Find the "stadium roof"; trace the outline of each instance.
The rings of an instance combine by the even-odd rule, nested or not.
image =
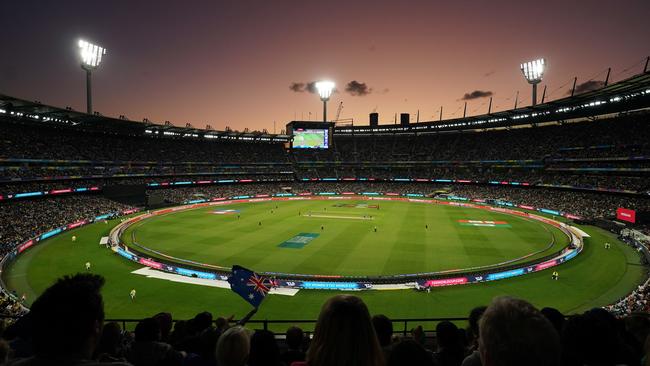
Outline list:
[[[172,137],[199,137],[221,139],[277,142],[287,142],[290,136],[256,131],[220,131],[194,128],[189,124],[185,127],[177,127],[167,122],[163,124],[155,124],[145,119],[141,122],[129,120],[123,116],[119,118],[107,117],[97,113],[89,114],[68,108],[62,108],[45,105],[37,101],[33,102],[5,95],[0,94],[0,121],[3,116],[8,116],[14,120],[18,119],[31,122],[59,126],[74,126],[81,129],[99,132],[110,132],[137,135],[148,134]]]
[[[606,114],[620,113],[639,109],[650,108],[650,71],[609,85],[600,89],[536,105],[476,116],[438,121],[430,121],[406,125],[389,124],[374,126],[335,127],[334,133],[338,135],[378,133],[433,133],[443,131],[496,128],[593,117]],[[289,140],[291,136],[254,131],[218,131],[195,128],[189,124],[185,127],[178,127],[168,123],[163,125],[151,123],[146,119],[142,122],[129,120],[122,116],[118,118],[107,117],[96,113],[92,115],[66,108],[59,108],[0,94],[0,120],[5,116],[34,123],[40,123],[63,126],[75,126],[82,129],[136,135],[147,134],[172,137],[207,138],[255,141],[284,142]]]
[[[552,101],[541,104],[487,114],[462,118],[422,122],[408,125],[390,124],[375,126],[335,127],[335,134],[393,133],[427,133],[471,129],[483,129],[542,123],[592,117],[606,114],[626,112],[639,109],[650,108],[650,71],[609,85],[599,89]]]

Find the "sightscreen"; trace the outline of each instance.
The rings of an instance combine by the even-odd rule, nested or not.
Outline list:
[[[147,186],[144,184],[117,184],[115,185],[107,185],[103,186],[103,190],[104,196],[110,199],[121,203],[133,205],[143,205],[146,201],[146,190]]]
[[[308,149],[327,149],[329,146],[329,138],[327,129],[302,129],[301,128],[293,130],[293,137],[292,146],[293,148]]]

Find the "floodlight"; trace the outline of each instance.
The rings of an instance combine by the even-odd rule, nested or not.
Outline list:
[[[86,72],[87,105],[87,113],[92,115],[92,104],[91,81],[91,72],[99,66],[102,60],[102,56],[106,54],[106,49],[81,39],[78,42],[78,46],[80,50],[81,62],[81,66]]]
[[[535,106],[536,105],[537,85],[542,80],[546,65],[546,62],[544,58],[539,59],[523,63],[520,66],[522,72],[527,81],[532,85],[532,105]]]
[[[335,83],[331,81],[320,81],[315,84],[322,101],[327,101],[331,95],[335,85]]]
[[[326,105],[332,93],[335,86],[335,83],[331,81],[320,81],[316,82],[315,86],[321,99],[323,102],[323,121],[326,122],[327,120],[327,112]]]
[[[102,47],[92,44],[84,40],[78,40],[78,48],[79,46],[82,62],[82,67],[87,68],[94,68],[98,67],[102,60],[102,56],[106,54],[106,49]]]
[[[545,59],[541,58],[543,59],[539,59],[521,64],[521,69],[525,77],[529,83],[539,83],[542,79],[544,71],[545,65]]]

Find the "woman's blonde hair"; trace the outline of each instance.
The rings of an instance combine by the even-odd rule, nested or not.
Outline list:
[[[315,328],[313,340],[307,354],[307,363],[311,366],[380,366],[384,365],[383,355],[372,323],[368,309],[361,299],[355,296],[347,295],[338,295],[329,299],[323,306]]]
[[[250,348],[250,332],[246,329],[240,326],[235,326],[226,330],[218,339],[216,347],[216,357],[218,365],[223,366],[245,366],[248,359]]]

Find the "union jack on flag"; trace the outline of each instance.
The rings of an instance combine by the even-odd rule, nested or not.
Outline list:
[[[247,285],[253,287],[254,291],[257,291],[261,293],[265,296],[269,292],[272,285],[271,281],[268,278],[260,276],[254,272],[253,274],[249,279]]]
[[[232,266],[232,274],[228,279],[232,290],[238,294],[257,309],[267,294],[273,286],[273,281],[252,271],[237,265]]]

